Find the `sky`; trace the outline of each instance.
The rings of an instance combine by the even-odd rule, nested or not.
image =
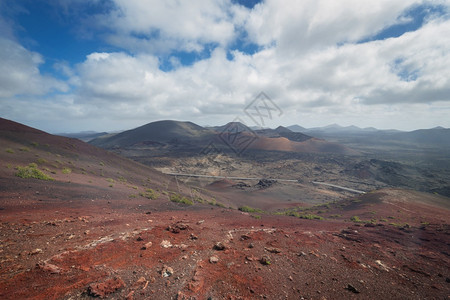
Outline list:
[[[306,127],[324,126],[332,123],[389,129],[411,130],[439,126],[450,128],[450,0],[269,0],[263,1],[247,0],[0,0],[0,117],[12,120],[53,133],[88,131],[111,131],[129,129],[158,120],[188,120],[201,125],[221,125],[237,119],[249,126],[276,127],[296,124]]]

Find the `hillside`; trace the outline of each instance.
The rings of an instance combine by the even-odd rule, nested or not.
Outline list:
[[[449,293],[448,221],[449,205],[448,198],[436,195],[398,189],[385,189],[316,205],[288,202],[279,207],[273,206],[282,191],[280,184],[254,190],[252,198],[257,206],[261,193],[272,198],[270,211],[242,205],[239,210],[228,208],[226,196],[245,204],[248,192],[236,189],[232,181],[227,180],[210,186],[215,192],[199,188],[193,189],[148,167],[74,139],[56,136],[0,118],[0,299],[7,299],[238,299],[279,299],[314,299],[318,297],[346,299],[355,297],[384,299],[391,298],[402,299],[445,298]],[[24,174],[35,175],[39,178],[22,178]],[[31,172],[20,173],[23,168]]]
[[[131,130],[125,131],[109,137],[95,139],[89,142],[92,144],[106,148],[113,148],[128,147],[141,144],[166,143],[185,143],[183,142],[193,143],[200,139],[204,139],[213,134],[211,130],[206,129],[191,122],[185,122],[165,120],[150,123]]]

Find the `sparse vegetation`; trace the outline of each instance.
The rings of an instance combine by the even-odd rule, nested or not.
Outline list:
[[[302,214],[304,215],[300,215],[299,218],[303,219],[316,220],[323,220],[324,218],[320,216],[313,214]]]
[[[30,150],[30,148],[26,147],[23,147],[19,148],[20,151],[25,152],[29,152]]]
[[[357,216],[353,216],[349,219],[352,221],[356,223],[360,223],[363,221]]]
[[[247,206],[242,206],[237,209],[243,212],[254,213],[263,213],[265,212],[260,209],[254,208]]]
[[[100,162],[99,164],[100,166],[104,166],[106,165],[102,162]]]
[[[39,145],[40,144],[36,142],[32,142],[31,145],[34,147],[38,147]]]
[[[13,154],[14,152],[14,150],[10,148],[7,148],[5,151],[8,153]]]
[[[62,171],[63,174],[70,174],[72,171],[72,169],[68,168],[63,168]]]
[[[145,192],[141,192],[140,195],[141,196],[146,198],[151,199],[153,200],[158,198],[159,196],[159,194],[152,189],[146,189],[146,191]]]
[[[179,203],[189,205],[193,205],[193,202],[187,198],[179,194],[173,193],[170,196],[170,201],[177,203]]]
[[[108,178],[105,180],[111,183],[114,183],[116,181],[112,178]]]
[[[23,167],[19,166],[16,168],[17,170],[16,176],[24,179],[31,178],[42,180],[54,180],[53,178],[47,175],[40,170],[37,169],[37,165],[33,163],[28,166]]]

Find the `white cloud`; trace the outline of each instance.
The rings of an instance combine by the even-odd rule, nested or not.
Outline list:
[[[10,97],[17,95],[44,95],[52,90],[67,91],[69,87],[65,83],[49,76],[45,76],[40,73],[39,67],[43,62],[42,56],[37,53],[29,51],[16,42],[10,39],[0,37],[0,99]]]
[[[230,0],[224,0],[210,1],[206,0],[190,1],[126,0],[114,0],[115,9],[102,16],[97,16],[97,23],[113,32],[107,35],[107,40],[114,45],[133,51],[159,53],[172,50],[192,51],[201,52],[205,44],[213,43],[225,46],[234,40],[236,33],[236,25],[243,21],[244,8],[232,4]]]
[[[107,15],[96,17],[113,33],[107,37],[112,44],[122,46],[127,52],[95,52],[87,56],[85,61],[70,69],[63,63],[56,66],[67,76],[74,89],[70,95],[45,102],[50,114],[61,116],[64,110],[82,130],[93,129],[102,130],[128,128],[158,119],[179,119],[214,125],[232,120],[237,116],[242,116],[244,107],[261,91],[266,92],[285,113],[271,125],[298,123],[305,126],[316,126],[334,123],[409,129],[439,125],[450,127],[448,118],[450,93],[450,20],[436,16],[429,17],[423,27],[395,38],[362,43],[356,42],[373,35],[390,25],[408,21],[402,16],[405,10],[425,1],[379,1],[365,2],[354,0],[338,1],[266,1],[249,10],[226,1],[134,1],[116,0],[117,9]],[[38,68],[42,57],[5,38],[2,43],[10,46],[0,48],[0,94],[10,97],[20,94],[43,95],[53,89],[64,90],[68,84],[41,75]],[[168,59],[176,67],[169,71],[161,71],[158,53],[172,50],[201,51],[208,42],[218,44],[209,57],[184,67],[176,56]],[[261,50],[251,55],[235,50],[232,59],[227,58],[228,47],[246,28],[249,40],[262,46]],[[20,105],[38,109],[43,107],[31,98],[21,100]],[[13,103],[11,99],[2,104],[6,112]],[[432,3],[450,4],[443,1],[433,1]],[[117,120],[124,121],[119,125],[113,123]],[[102,120],[103,127],[99,127],[98,120]],[[413,115],[415,122],[407,118]]]

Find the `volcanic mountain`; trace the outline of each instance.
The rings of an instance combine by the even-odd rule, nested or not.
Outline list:
[[[93,139],[90,143],[92,144],[107,148],[129,147],[135,145],[142,144],[165,143],[196,142],[211,136],[215,132],[204,128],[191,122],[183,122],[177,121],[165,120],[150,123],[131,130],[125,131],[115,135],[104,138]]]
[[[254,150],[296,152],[331,153],[340,154],[357,154],[357,152],[338,144],[329,142],[322,139],[317,139],[301,133],[295,132],[281,126],[276,129],[264,129],[255,131],[240,122],[231,122],[225,125],[211,128],[205,128],[191,122],[167,121],[159,121],[147,124],[140,127],[111,136],[98,138],[90,141],[91,144],[108,149],[133,148],[141,148],[144,146],[156,147],[167,146],[181,146],[195,148],[197,152],[201,149],[207,147],[209,143],[214,143],[216,147],[224,151],[229,151],[229,148],[236,148],[243,147]],[[247,144],[240,141],[249,141]]]

